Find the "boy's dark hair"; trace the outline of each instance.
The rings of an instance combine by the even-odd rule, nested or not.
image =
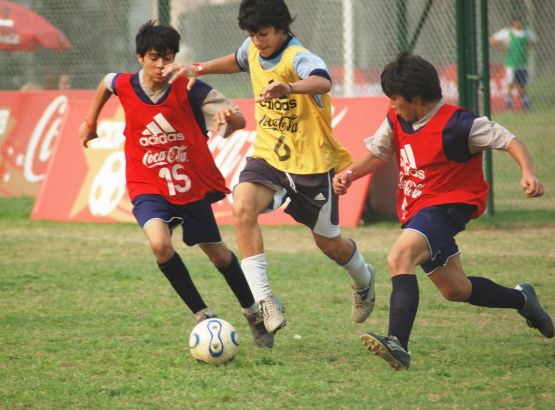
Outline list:
[[[419,56],[413,54],[409,51],[403,51],[397,56],[396,60],[386,65],[381,74],[381,85],[384,92],[390,98],[400,96],[411,103],[415,97],[421,97],[422,100],[427,102],[441,99],[442,93],[439,77],[437,71],[431,63]]]
[[[287,6],[283,0],[242,0],[240,6],[238,19],[239,25],[241,29],[251,33],[255,33],[261,29],[267,27],[274,27],[275,29],[282,30],[289,35],[293,35],[290,29],[290,26],[294,20],[291,15]]]
[[[180,35],[174,28],[170,26],[156,25],[155,21],[151,20],[141,26],[135,38],[136,44],[136,53],[144,57],[148,50],[153,49],[160,55],[164,56],[169,50],[175,54],[179,51]]]

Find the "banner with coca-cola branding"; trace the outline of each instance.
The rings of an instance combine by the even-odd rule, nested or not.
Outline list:
[[[117,98],[112,98],[105,107],[98,124],[99,138],[91,142],[88,149],[83,148],[78,138],[77,131],[89,107],[95,91],[73,91],[66,92],[4,92],[0,112],[0,139],[2,183],[2,194],[34,194],[41,180],[40,189],[32,214],[32,218],[65,221],[134,222],[125,185],[125,158],[123,153],[125,117]],[[363,147],[363,139],[374,131],[386,115],[387,105],[385,97],[334,99],[333,122],[334,134],[356,158]],[[209,146],[228,186],[234,186],[256,135],[252,100],[238,100],[238,104],[247,119],[247,127],[224,140],[220,135],[210,135]],[[370,178],[366,178],[354,184],[348,195],[340,198],[340,221],[342,226],[354,226],[358,224],[367,195]],[[232,223],[232,196],[230,195],[213,206],[218,222],[226,224]],[[280,210],[260,217],[263,224],[289,224],[295,222]],[[153,120],[153,126],[164,127],[163,121]]]
[[[52,155],[55,144],[68,113],[70,94],[81,94],[75,91],[62,94],[54,91],[36,92],[0,92],[0,196],[36,196],[40,183],[44,179],[48,163]],[[92,93],[86,92],[89,98]]]

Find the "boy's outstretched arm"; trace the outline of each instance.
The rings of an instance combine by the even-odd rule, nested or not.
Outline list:
[[[84,121],[79,128],[79,137],[84,147],[88,148],[88,142],[93,139],[98,138],[96,131],[97,121],[102,109],[113,93],[107,89],[103,78],[98,87],[93,102]]]
[[[256,102],[260,102],[283,96],[289,94],[297,94],[320,95],[328,93],[331,89],[331,81],[327,78],[315,75],[313,75],[304,79],[291,83],[273,82],[269,84],[255,100]]]
[[[521,187],[527,197],[538,197],[544,195],[544,189],[543,185],[535,174],[533,162],[532,158],[525,145],[520,139],[515,137],[509,144],[507,151],[519,166],[522,174],[520,182]]]
[[[353,163],[352,167],[342,171],[334,176],[332,184],[334,190],[336,194],[341,195],[345,194],[353,181],[375,171],[385,164],[387,162],[374,155],[371,151],[367,150]]]
[[[228,74],[241,72],[241,70],[236,61],[236,58],[234,53],[205,62],[196,64],[190,64],[181,65],[176,63],[172,63],[165,66],[162,71],[162,76],[167,77],[174,73],[169,80],[170,84],[174,82],[177,77],[184,76],[190,78],[187,87],[190,90],[196,80],[197,77],[204,74]]]

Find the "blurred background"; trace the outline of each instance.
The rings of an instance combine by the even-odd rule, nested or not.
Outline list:
[[[7,11],[9,3],[23,5],[44,17],[59,32],[57,40],[24,50],[0,49],[0,90],[75,89],[94,89],[107,72],[137,71],[139,67],[134,52],[134,37],[140,25],[151,18],[169,22],[181,32],[183,42],[177,60],[182,62],[203,61],[234,52],[247,36],[237,25],[239,0],[20,0],[11,2],[0,2],[0,40],[9,43]],[[475,8],[478,17],[483,0],[290,0],[286,2],[295,18],[292,29],[306,47],[323,58],[327,62],[334,79],[333,96],[380,96],[379,72],[401,50],[409,47],[433,63],[441,74],[445,97],[455,102],[459,99],[457,72],[462,57],[457,54],[457,8],[463,3]],[[539,209],[555,210],[555,163],[551,158],[552,121],[555,115],[555,31],[552,24],[555,19],[555,3],[551,0],[488,0],[487,37],[510,25],[513,17],[518,16],[537,39],[537,45],[530,48],[528,65],[530,76],[527,88],[531,108],[525,111],[516,97],[511,111],[506,110],[504,96],[503,50],[491,47],[489,51],[490,64],[491,116],[524,140],[534,155],[539,176],[545,182],[547,194],[541,200],[531,201],[524,199],[518,184],[520,174],[517,167],[506,153],[493,153],[493,175],[496,210]],[[207,76],[206,81],[232,98],[251,98],[251,89],[247,74],[225,76]],[[484,50],[476,43],[479,52],[477,63],[479,71]],[[475,110],[483,114],[486,109],[481,98]],[[480,24],[476,24],[478,42],[483,35]]]

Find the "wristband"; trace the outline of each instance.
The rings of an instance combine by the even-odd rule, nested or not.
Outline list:
[[[202,64],[198,62],[196,62],[192,64],[196,69],[197,71],[197,76],[203,75],[205,73],[204,68]]]
[[[291,83],[287,83],[288,87],[289,85],[290,91],[289,93],[292,94],[293,92],[293,85]]]
[[[347,175],[348,173],[351,177],[352,178],[356,177],[355,176],[355,175],[352,169],[347,169],[346,172]]]
[[[87,129],[92,130],[96,128],[96,123],[93,123],[89,122],[86,118],[85,121],[84,121],[87,128]]]

